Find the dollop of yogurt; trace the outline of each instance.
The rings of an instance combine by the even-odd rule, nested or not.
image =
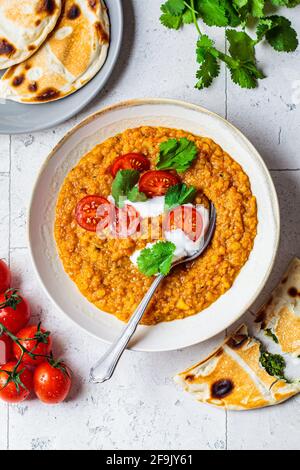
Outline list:
[[[128,200],[124,200],[124,205],[128,205],[134,207],[136,211],[140,214],[141,218],[145,218],[156,217],[164,213],[165,211],[165,196],[158,196],[147,200],[143,202],[132,202]],[[115,203],[113,196],[109,196],[108,199],[111,202]]]

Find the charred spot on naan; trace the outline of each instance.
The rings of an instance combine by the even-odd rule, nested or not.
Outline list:
[[[36,50],[36,46],[34,45],[29,45],[28,48],[29,51],[33,51]]]
[[[57,7],[55,0],[40,0],[36,8],[36,13],[39,14],[47,13],[47,15],[53,15]]]
[[[7,57],[11,57],[16,51],[16,49],[14,45],[10,43],[7,39],[3,38],[0,38],[0,55],[6,55]]]
[[[92,10],[96,10],[96,9],[98,5],[98,0],[88,0],[88,4],[89,6]]]
[[[12,82],[12,85],[13,87],[17,87],[21,86],[25,79],[25,75],[23,74],[20,75],[15,77],[14,78]]]
[[[105,29],[104,28],[101,22],[96,22],[95,25],[96,31],[100,40],[100,41],[102,44],[106,44],[109,43],[109,35]]]
[[[298,297],[296,296],[300,296],[300,292],[296,289],[298,288],[292,287],[290,289],[289,287],[288,294],[289,296],[293,298]]]
[[[212,384],[211,389],[211,394],[212,398],[218,399],[222,399],[228,396],[234,389],[234,385],[232,381],[232,380],[225,378],[227,379],[223,379],[219,380]]]
[[[81,14],[81,10],[79,6],[75,3],[74,3],[68,10],[66,15],[68,19],[73,20],[78,19]]]
[[[33,81],[35,82],[30,83],[28,86],[28,90],[32,93],[33,93],[37,92],[38,88],[37,82]]]
[[[37,96],[32,99],[37,102],[42,102],[47,101],[54,100],[60,97],[61,93],[60,91],[54,88],[49,87],[49,88],[42,90]]]

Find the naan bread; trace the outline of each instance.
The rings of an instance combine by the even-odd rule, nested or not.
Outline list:
[[[24,61],[34,54],[43,43],[54,28],[57,22],[61,12],[62,0],[0,0],[0,69],[4,69]]]
[[[275,341],[280,347],[282,352],[290,354],[295,357],[300,356],[300,260],[296,257],[290,265],[281,282],[275,290],[267,304],[263,306],[258,315],[256,321],[259,325],[259,329]]]
[[[247,327],[243,324],[237,332],[227,339],[223,345],[208,358],[184,372],[175,377],[176,382],[182,384],[185,390],[193,394],[198,401],[233,410],[246,410],[278,404],[300,392],[300,383],[291,384],[268,374],[260,363],[261,351],[261,343],[253,337],[249,337]]]
[[[64,0],[62,14],[56,28],[46,42],[35,55],[25,62],[8,70],[0,82],[0,97],[24,103],[42,103],[60,99],[76,91],[92,79],[102,67],[106,59],[109,46],[109,21],[106,8],[100,0]]]

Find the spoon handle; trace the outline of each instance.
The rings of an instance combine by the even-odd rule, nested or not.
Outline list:
[[[154,280],[150,288],[137,308],[128,323],[119,337],[112,345],[104,355],[91,370],[90,375],[90,381],[93,383],[103,383],[111,378],[119,361],[131,338],[135,332],[139,323],[147,308],[153,296],[159,285],[165,276],[159,275]]]

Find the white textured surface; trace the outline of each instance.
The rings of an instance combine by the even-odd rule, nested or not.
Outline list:
[[[261,47],[260,58],[269,76],[256,91],[246,92],[226,81],[224,72],[211,89],[200,93],[194,89],[193,73],[195,69],[193,44],[196,38],[192,27],[178,34],[163,29],[158,22],[160,1],[123,0],[126,12],[124,45],[119,64],[106,88],[82,115],[60,127],[40,134],[0,138],[0,256],[10,258],[16,284],[22,288],[30,300],[35,318],[41,317],[56,336],[56,352],[68,359],[77,377],[69,401],[61,406],[47,408],[35,400],[8,409],[6,405],[0,404],[0,449],[127,449],[176,449],[299,449],[300,405],[299,397],[277,407],[246,413],[228,413],[196,403],[172,383],[172,375],[205,356],[221,337],[183,351],[161,354],[126,353],[112,381],[104,385],[92,386],[87,383],[89,366],[104,352],[105,346],[76,329],[69,321],[59,315],[42,292],[33,274],[26,247],[26,209],[33,182],[40,167],[51,148],[73,124],[89,113],[106,104],[135,97],[172,97],[198,103],[226,117],[240,128],[259,150],[270,168],[279,194],[282,216],[282,240],[274,271],[258,304],[266,297],[280,277],[291,257],[300,253],[299,238],[300,216],[300,171],[298,141],[300,106],[293,102],[293,83],[300,79],[297,69],[300,51],[290,55],[273,53],[269,48]],[[289,14],[300,31],[300,17],[290,10]],[[218,29],[219,45],[223,44],[223,33]]]

